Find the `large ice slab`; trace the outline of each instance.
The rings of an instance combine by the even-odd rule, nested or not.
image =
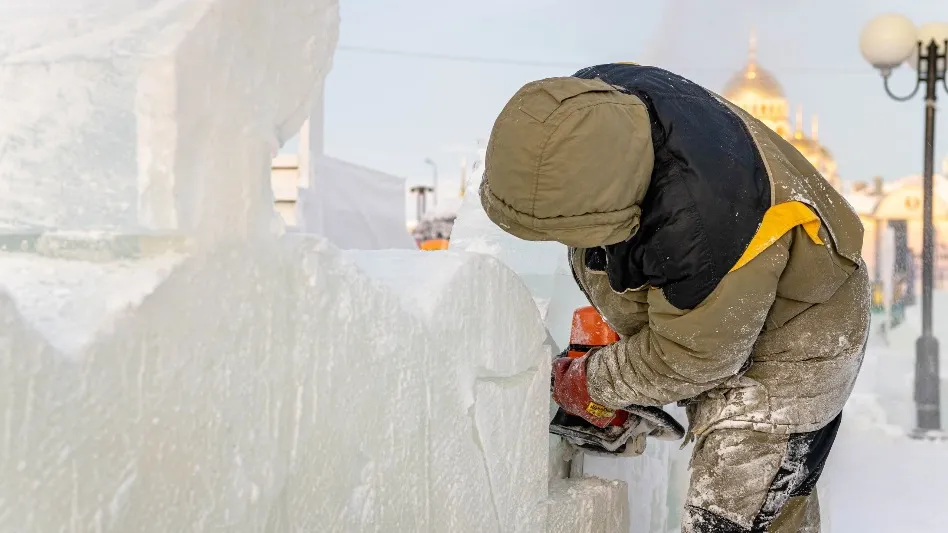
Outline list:
[[[678,444],[655,440],[650,440],[643,455],[629,458],[585,457],[583,464],[583,470],[586,475],[597,476],[605,479],[622,480],[629,487],[627,500],[625,504],[629,518],[629,533],[667,532],[677,524],[669,525],[668,521],[671,502],[668,501],[669,489],[669,479],[671,468],[670,453],[677,452]],[[680,501],[673,504],[679,505]]]
[[[549,533],[617,533],[629,530],[629,517],[627,511],[627,485],[619,481],[609,481],[590,477],[576,480],[557,480],[550,483],[550,495],[549,504],[550,522]],[[664,530],[655,529],[650,531],[664,533]]]
[[[549,391],[550,353],[542,344],[546,337],[538,311],[523,284],[509,269],[490,257],[474,254],[387,251],[344,253],[372,277],[400,295],[407,311],[430,325],[425,337],[433,356],[426,361],[426,381],[432,401],[430,468],[444,472],[441,477],[456,481],[440,484],[433,502],[433,518],[450,530],[481,524],[469,531],[543,531],[546,523],[547,465],[547,414]],[[479,516],[468,518],[468,526],[442,515],[455,499],[467,501]]]
[[[373,279],[321,241],[294,236],[280,244],[232,245],[190,255],[176,262],[162,282],[74,359],[67,359],[25,323],[14,298],[0,296],[0,502],[0,531],[179,531],[221,529],[231,531],[375,531],[544,532],[547,526],[546,411],[548,405],[549,353],[543,346],[543,327],[530,296],[513,273],[492,259],[472,254],[455,254],[427,264],[430,255],[420,251],[400,258],[403,265],[440,274],[399,292]],[[398,266],[383,255],[363,257],[399,272]],[[436,302],[426,309],[415,304],[424,297]]]

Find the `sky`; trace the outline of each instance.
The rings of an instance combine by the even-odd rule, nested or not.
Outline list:
[[[432,168],[424,162],[430,157],[438,166],[443,197],[456,195],[461,156],[473,157],[479,142],[486,142],[494,119],[511,95],[526,82],[546,77],[568,75],[585,66],[616,61],[633,61],[667,68],[717,92],[745,64],[751,28],[757,29],[759,63],[778,77],[793,110],[802,103],[805,115],[819,114],[821,140],[836,157],[843,180],[871,181],[874,176],[893,179],[922,171],[924,106],[921,95],[903,104],[890,99],[884,92],[881,76],[861,57],[858,44],[861,26],[878,14],[897,10],[919,24],[948,19],[943,0],[785,0],[781,2],[758,0],[599,0],[590,3],[571,0],[340,0],[341,22],[339,43],[327,81],[325,100],[325,150],[330,155],[405,178],[409,184],[432,183]],[[948,117],[942,112],[936,130],[936,172],[948,153]],[[914,85],[914,71],[904,66],[893,76],[892,85],[899,93],[909,93]],[[948,92],[940,88],[941,101],[948,101]]]

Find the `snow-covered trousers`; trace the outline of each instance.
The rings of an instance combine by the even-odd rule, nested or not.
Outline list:
[[[816,485],[837,434],[841,418],[840,414],[825,427],[814,432],[786,435],[781,435],[742,429],[723,429],[711,431],[693,452],[691,481],[683,514],[682,533],[820,533],[819,505],[816,492]]]

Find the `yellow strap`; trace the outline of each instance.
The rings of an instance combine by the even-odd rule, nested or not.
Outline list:
[[[634,62],[617,62],[614,64],[625,65],[631,65],[638,66],[641,64]]]
[[[765,214],[761,225],[743,254],[730,271],[731,272],[743,267],[796,226],[802,226],[812,241],[819,246],[824,244],[818,233],[820,228],[821,222],[818,216],[806,205],[797,201],[792,201],[772,206]]]

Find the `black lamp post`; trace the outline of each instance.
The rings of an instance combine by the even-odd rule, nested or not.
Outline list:
[[[940,401],[939,346],[933,331],[933,280],[935,252],[933,213],[934,191],[934,143],[936,100],[939,81],[948,93],[946,78],[946,52],[948,48],[948,23],[927,24],[917,29],[909,19],[901,15],[887,14],[879,17],[868,23],[861,35],[861,47],[864,57],[882,73],[886,94],[898,101],[906,101],[915,96],[924,84],[925,90],[925,120],[922,276],[922,332],[916,343],[915,388],[914,397],[917,409],[916,436],[925,436],[941,430]],[[904,62],[917,69],[916,87],[908,96],[897,96],[889,89],[889,80],[892,70]]]
[[[425,161],[426,164],[432,167],[433,179],[433,183],[431,188],[433,204],[437,208],[439,191],[438,184],[438,179],[439,177],[437,164],[430,158],[426,158]]]
[[[416,195],[416,220],[420,222],[427,211],[427,195],[430,193],[434,193],[434,188],[429,186],[421,185],[410,187],[409,192]]]

